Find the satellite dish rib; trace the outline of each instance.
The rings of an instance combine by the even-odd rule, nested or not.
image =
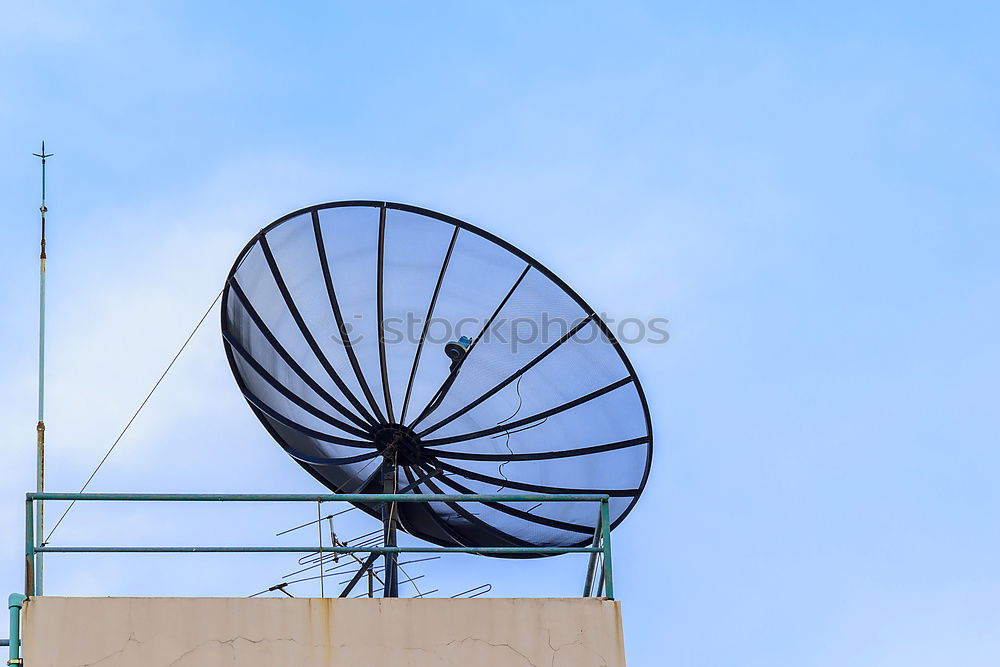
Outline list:
[[[231,369],[252,410],[280,446],[322,484],[337,493],[609,493],[613,527],[619,524],[635,504],[648,478],[652,453],[651,423],[645,397],[630,361],[605,323],[573,290],[530,256],[491,234],[455,218],[408,205],[370,201],[345,201],[312,206],[282,217],[259,232],[240,253],[226,281],[222,309],[222,333]],[[598,518],[591,503],[490,503],[478,505],[433,502],[399,504],[387,518],[383,507],[358,506],[422,539],[443,546],[588,546]]]

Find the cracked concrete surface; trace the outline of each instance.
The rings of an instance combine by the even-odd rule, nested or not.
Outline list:
[[[303,667],[380,667],[384,665],[407,667],[625,667],[619,603],[600,599],[529,598],[507,599],[389,599],[91,598],[40,597],[27,601],[23,623],[25,667],[205,667],[218,665],[252,667],[285,663]]]

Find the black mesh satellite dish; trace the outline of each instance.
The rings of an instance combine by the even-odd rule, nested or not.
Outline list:
[[[229,361],[241,390],[262,424],[287,453],[328,488],[338,493],[477,493],[610,493],[612,525],[617,525],[635,504],[647,480],[652,454],[651,425],[645,398],[633,368],[607,326],[583,300],[548,269],[510,244],[461,220],[408,205],[368,201],[345,201],[314,206],[286,215],[260,231],[241,252],[228,277],[223,298],[222,331]],[[593,503],[487,504],[431,503],[399,503],[399,524],[410,534],[442,546],[577,546],[590,542],[598,516]],[[364,510],[378,517],[379,508],[361,504]]]

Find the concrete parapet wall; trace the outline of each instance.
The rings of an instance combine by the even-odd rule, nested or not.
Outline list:
[[[82,598],[38,597],[26,602],[23,627],[25,667],[206,667],[211,666],[392,667],[624,667],[625,661],[619,602],[591,598],[441,599]]]

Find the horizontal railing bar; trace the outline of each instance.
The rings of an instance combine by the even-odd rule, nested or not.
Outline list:
[[[318,494],[194,494],[100,493],[71,493],[43,492],[45,493],[26,493],[27,500],[75,501],[157,501],[178,502],[201,501],[236,502],[371,502],[375,503],[390,502],[602,502],[610,497],[605,494],[499,494]]]
[[[277,546],[243,547],[213,546],[176,546],[126,547],[104,546],[89,547],[83,546],[37,546],[34,551],[46,553],[315,553],[320,551],[317,545],[303,547]],[[322,547],[322,553],[410,553],[457,553],[480,554],[484,553],[507,554],[547,554],[554,555],[570,553],[592,553],[604,551],[601,547],[477,547],[398,546],[394,547]]]

